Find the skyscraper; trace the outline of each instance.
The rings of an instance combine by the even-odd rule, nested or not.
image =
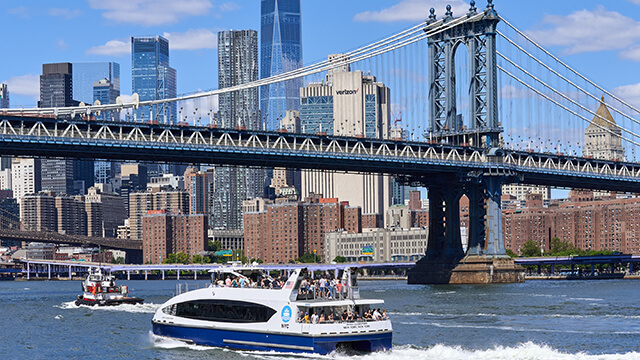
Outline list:
[[[366,75],[359,71],[351,71],[344,54],[329,55],[329,61],[343,64],[329,72],[324,83],[313,83],[300,89],[301,102],[300,115],[302,131],[308,133],[322,132],[331,135],[355,136],[378,139],[387,139],[389,135],[390,109],[390,89],[371,75]],[[302,171],[301,197],[306,198],[310,193],[321,194],[326,197],[336,197],[349,201],[352,205],[361,207],[363,216],[373,214],[379,217],[385,213],[391,200],[391,185],[389,176],[374,174],[340,174],[314,170]]]
[[[28,158],[14,158],[12,160],[12,182],[14,197],[20,201],[22,197],[31,194],[35,194],[41,190],[41,163],[40,159]]]
[[[140,101],[174,98],[177,94],[177,71],[169,66],[169,41],[161,36],[152,36],[150,37],[131,37],[132,55],[132,92],[138,94]],[[164,122],[173,123],[177,122],[177,106],[174,102],[150,107],[141,107],[134,112],[137,119],[149,119]]]
[[[189,214],[207,214],[207,177],[206,173],[190,166],[184,173],[184,186],[189,195]]]
[[[261,197],[264,192],[265,171],[260,169],[251,169],[231,167],[218,167],[216,171],[216,184],[214,198],[214,228],[232,230],[242,229],[243,224],[242,215],[242,201],[254,197]],[[258,80],[258,47],[257,30],[245,30],[235,31],[218,32],[218,80],[220,89]],[[219,95],[219,122],[222,127],[242,127],[253,130],[261,130],[258,89],[253,88]]]
[[[52,107],[65,107],[77,105],[73,100],[72,63],[54,63],[52,64],[43,64],[42,74],[40,77],[40,100],[37,106],[43,108]]]
[[[260,77],[265,78],[300,68],[302,64],[301,13],[300,0],[261,0],[261,28],[260,47],[261,51],[260,68]],[[302,79],[297,79],[264,86],[261,89],[260,108],[271,130],[279,125],[277,120],[283,118],[287,110],[299,110],[299,89],[302,85]]]
[[[95,100],[99,100],[101,104],[115,104],[118,96],[120,96],[120,64],[115,62],[82,62],[73,64],[73,98],[86,104],[93,104]],[[95,161],[95,168],[91,180],[87,177],[83,179],[85,182],[85,188],[90,187],[94,180],[100,183],[106,183],[114,174],[109,170],[112,166],[110,161]],[[102,120],[117,119],[120,115],[116,112],[103,112],[99,115],[95,114],[93,115]]]
[[[4,83],[0,83],[0,109],[5,108],[10,108],[9,97],[8,85]],[[0,157],[0,171],[11,168],[11,157]]]
[[[0,83],[0,108],[8,108],[10,107],[9,102],[9,93],[7,84],[3,83]]]
[[[41,178],[42,190],[55,192],[57,194],[73,195],[74,191],[74,186],[73,175],[74,165],[72,160],[62,159],[42,159]]]
[[[115,98],[120,95],[120,67],[119,63],[113,62],[86,62],[84,63],[73,63],[73,67],[72,71],[73,77],[73,98],[86,104],[91,104],[95,101],[94,92],[94,82],[100,81],[104,79],[108,80],[112,87],[113,102],[104,102],[100,100],[102,104],[115,103]]]
[[[602,97],[597,111],[590,124],[585,131],[585,143],[583,155],[598,159],[623,161],[625,158],[624,149],[622,145],[622,140],[621,129],[617,124],[605,104],[604,96]]]
[[[93,102],[97,100],[102,104],[115,104],[116,100],[119,95],[119,91],[116,91],[114,84],[110,82],[107,78],[106,78],[93,82]],[[97,116],[104,117],[105,114],[101,114]]]

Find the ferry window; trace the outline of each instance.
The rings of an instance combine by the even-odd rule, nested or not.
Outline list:
[[[263,305],[240,301],[220,300],[195,300],[177,304],[176,312],[176,316],[190,318],[192,319],[225,322],[239,322],[243,323],[262,322],[266,322],[277,312],[273,309]]]
[[[162,311],[163,312],[169,315],[175,315],[176,313],[176,304],[174,304],[163,308]]]

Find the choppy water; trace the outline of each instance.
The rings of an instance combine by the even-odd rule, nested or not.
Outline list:
[[[530,281],[524,284],[469,286],[424,286],[408,285],[402,281],[360,281],[361,293],[364,297],[384,299],[394,327],[394,349],[390,352],[362,356],[330,355],[336,359],[398,360],[405,359],[568,359],[640,359],[640,281],[607,280],[603,281]],[[29,282],[0,282],[0,359],[89,359],[98,358],[121,359],[271,359],[321,358],[315,355],[302,356],[260,352],[246,352],[186,345],[178,342],[161,340],[150,334],[150,321],[156,309],[174,293],[176,281],[119,281],[128,286],[133,295],[145,298],[145,304],[103,308],[77,307],[73,302],[80,290],[80,281],[33,281]]]

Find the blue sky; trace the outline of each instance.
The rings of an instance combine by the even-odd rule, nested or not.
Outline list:
[[[43,63],[60,62],[113,61],[120,63],[122,75],[121,90],[123,94],[131,94],[129,37],[136,35],[164,35],[170,40],[171,64],[178,71],[178,94],[217,87],[217,66],[216,31],[231,29],[259,29],[260,0],[91,0],[61,1],[29,0],[0,0],[0,21],[3,25],[2,52],[0,63],[0,82],[9,83],[12,107],[34,107],[39,93],[38,77]],[[519,0],[494,0],[496,10],[517,27],[528,32],[557,55],[601,85],[640,105],[640,0],[523,1]],[[369,43],[424,20],[430,7],[436,8],[437,14],[442,15],[447,2],[453,6],[455,16],[468,8],[468,3],[458,0],[302,0],[303,54],[305,64],[325,59],[327,54],[350,50]],[[484,8],[487,0],[477,0],[477,7]]]

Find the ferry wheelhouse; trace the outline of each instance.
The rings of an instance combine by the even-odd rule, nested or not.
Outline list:
[[[331,282],[327,278],[314,283],[306,269],[297,269],[285,280],[274,279],[257,269],[247,268],[216,270],[213,282],[209,287],[180,294],[167,301],[156,312],[152,320],[153,334],[193,344],[247,350],[318,353],[327,354],[337,350],[368,352],[387,350],[392,347],[392,326],[390,320],[382,315],[383,300],[365,299],[360,298],[355,271],[347,268]]]
[[[135,297],[130,297],[128,287],[124,285],[115,286],[115,276],[104,274],[100,268],[90,268],[89,273],[82,283],[82,294],[78,296],[75,302],[76,305],[103,306],[111,306],[125,304],[134,304],[143,303],[144,299]]]

